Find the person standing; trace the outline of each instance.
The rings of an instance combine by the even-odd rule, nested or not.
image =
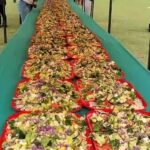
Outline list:
[[[6,0],[0,0],[0,14],[2,17],[2,18],[1,22],[0,27],[3,27],[5,24],[7,27],[7,19],[5,9],[6,4]]]
[[[19,10],[21,17],[21,19],[22,23],[25,19],[28,13],[31,11],[32,7],[36,7],[36,1],[34,0],[19,0]]]

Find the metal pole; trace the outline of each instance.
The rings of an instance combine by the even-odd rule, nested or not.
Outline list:
[[[82,9],[84,9],[84,0],[81,1]]]
[[[90,15],[93,19],[94,11],[94,0],[91,0],[92,5],[91,3],[91,10]]]
[[[2,22],[1,15],[0,13],[0,15],[0,26]]]
[[[83,9],[85,13],[85,0],[83,0]]]
[[[20,26],[22,23],[21,14],[20,16],[19,14],[19,20]]]
[[[4,19],[3,17],[4,29],[4,43],[7,43],[7,28],[6,21],[7,21],[5,9],[5,4],[3,4],[3,11]]]
[[[150,70],[150,38],[149,40],[149,47],[148,60],[148,70]]]
[[[112,0],[110,0],[109,7],[109,13],[108,26],[108,33],[111,33],[111,28],[112,16]]]

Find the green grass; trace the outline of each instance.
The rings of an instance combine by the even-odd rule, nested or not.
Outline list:
[[[148,25],[150,22],[150,9],[147,7],[150,7],[150,1],[148,0],[113,0],[113,6],[112,27],[112,35],[118,39],[140,62],[146,66],[147,66],[148,42],[149,44],[149,34],[147,31]],[[7,1],[7,6],[6,11],[7,9],[8,23],[8,40],[10,40],[13,35],[17,30],[19,26],[18,11],[17,4],[12,2],[14,1],[13,0],[9,0],[9,4]],[[108,12],[109,0],[95,0],[95,7],[94,18],[107,32]],[[4,47],[3,40],[3,31],[0,27],[0,50]]]
[[[148,0],[113,0],[113,4],[112,25],[112,35],[118,39],[140,62],[146,66],[147,66],[147,61],[149,38],[149,32],[147,32],[148,25],[150,22],[150,7],[150,1]],[[109,0],[95,0],[95,6],[94,19],[107,31],[108,18]]]
[[[8,41],[9,41],[17,30],[19,26],[19,21],[18,17],[19,19],[18,15],[19,17],[18,13],[19,14],[18,12],[17,3],[13,3],[13,0],[8,0],[7,2],[6,9],[7,13],[6,11],[7,14],[8,26],[7,30],[8,34]],[[1,52],[5,45],[4,43],[3,34],[3,28],[0,28],[0,52]]]

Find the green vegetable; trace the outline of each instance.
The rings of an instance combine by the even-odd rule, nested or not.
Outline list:
[[[40,142],[37,140],[36,139],[33,143],[37,146],[41,146],[42,145],[41,142]]]
[[[48,146],[52,146],[52,141],[50,139],[47,145]]]
[[[76,92],[72,91],[72,93],[71,97],[75,99],[79,98],[78,97],[78,94]]]
[[[35,139],[36,135],[34,132],[30,131],[29,130],[25,138],[28,144],[30,145],[31,144],[33,139]]]
[[[41,139],[41,143],[43,147],[45,147],[49,144],[53,144],[48,142],[50,142],[49,137],[45,137]]]
[[[108,126],[105,128],[104,129],[103,133],[108,134],[112,134],[114,132],[112,128],[110,127],[112,126]]]
[[[120,143],[118,139],[113,139],[115,140],[110,140],[110,142],[109,143],[114,150],[118,149],[120,145]]]
[[[65,122],[66,125],[72,125],[72,124],[71,120],[66,119]]]
[[[86,121],[82,121],[81,124],[81,126],[86,126],[87,125]]]
[[[100,126],[99,122],[96,122],[94,125],[94,129],[93,127],[94,132],[99,132],[100,130]]]
[[[26,135],[21,129],[17,128],[16,127],[15,132],[18,136],[19,139],[25,139]]]
[[[104,102],[103,101],[102,99],[98,99],[96,100],[98,105],[99,105]]]
[[[139,136],[136,144],[139,145],[141,142],[142,144],[142,138]]]
[[[131,92],[129,96],[134,100],[136,97],[134,93],[135,92]]]
[[[128,128],[127,131],[128,132],[133,133],[133,129],[132,128]]]
[[[116,74],[117,76],[121,76],[122,72],[120,71],[119,70]]]
[[[62,84],[60,88],[61,92],[66,93],[66,94],[70,91],[70,87],[64,84]]]
[[[15,120],[11,120],[10,122],[9,120],[9,125],[11,129],[14,129],[14,126]]]
[[[61,120],[58,115],[55,115],[55,118],[60,124]]]
[[[80,78],[81,77],[75,76],[72,78],[72,82],[76,83]]]

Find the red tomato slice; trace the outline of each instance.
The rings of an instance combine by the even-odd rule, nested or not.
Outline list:
[[[56,103],[54,103],[50,106],[52,106],[52,108],[56,108],[56,109],[60,107],[60,105]]]
[[[128,104],[133,105],[136,103],[131,99],[128,99],[127,103],[128,101]]]
[[[111,146],[109,144],[105,144],[98,150],[112,150]]]

